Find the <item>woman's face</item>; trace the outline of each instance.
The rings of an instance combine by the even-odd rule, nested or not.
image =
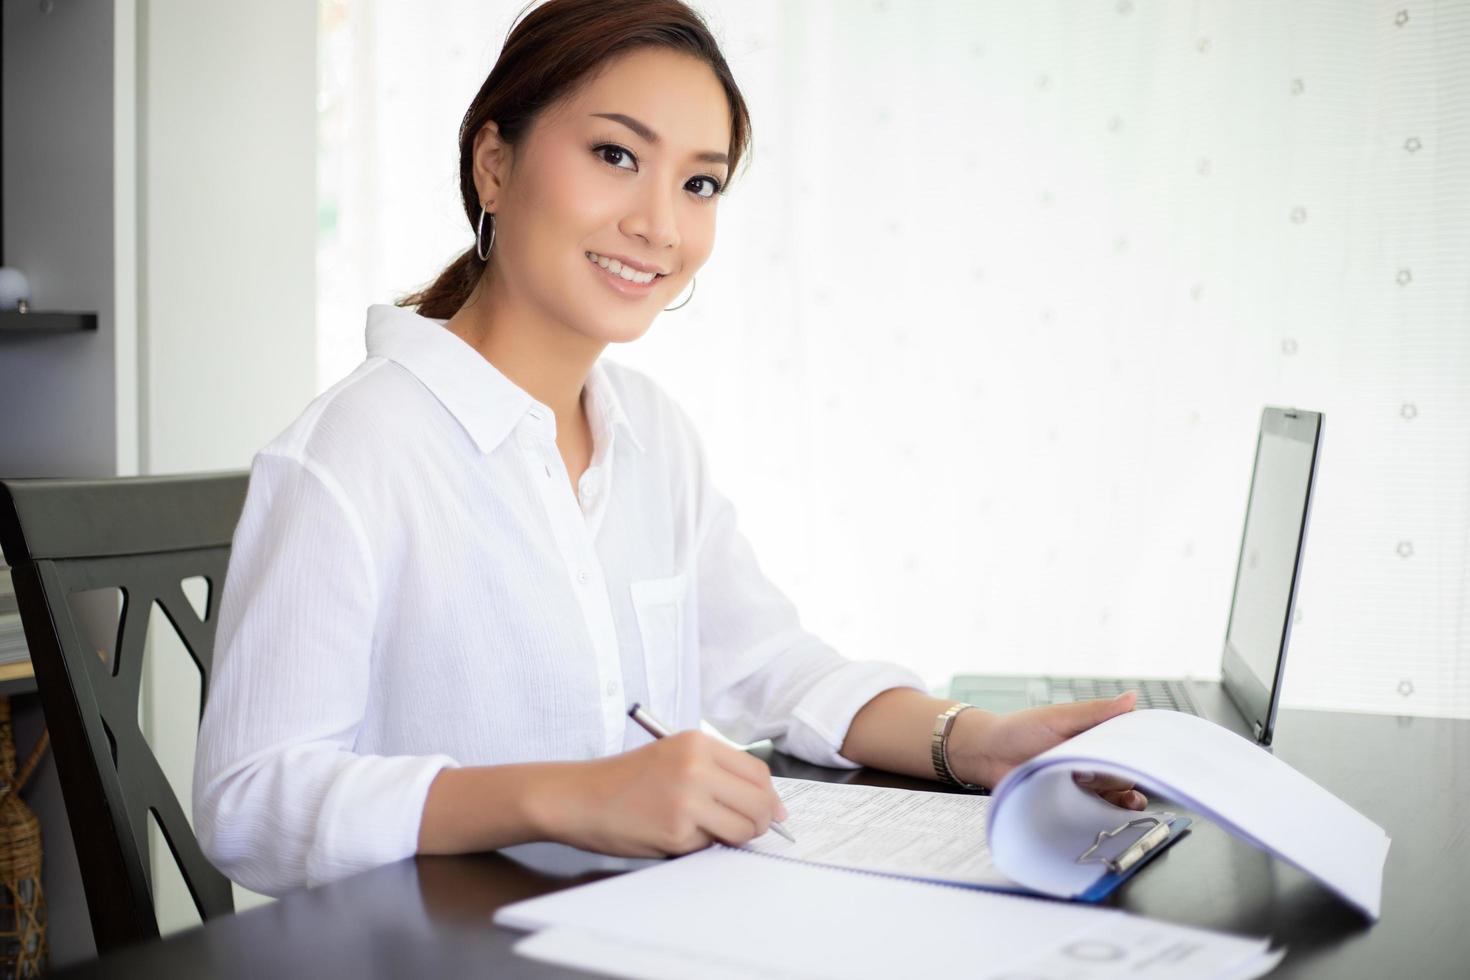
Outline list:
[[[689,56],[657,48],[634,50],[609,63],[601,74],[541,114],[514,152],[499,141],[493,122],[480,131],[475,144],[475,176],[480,198],[496,216],[496,236],[490,260],[490,288],[496,305],[523,315],[532,311],[600,343],[630,341],[642,335],[660,310],[675,303],[713,250],[718,192],[727,179],[731,113],[722,86],[707,65]],[[650,283],[630,282],[589,259],[588,253],[662,273]]]

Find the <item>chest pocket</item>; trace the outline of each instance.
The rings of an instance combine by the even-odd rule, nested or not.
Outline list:
[[[688,652],[684,648],[684,611],[689,582],[687,573],[670,577],[630,582],[629,587],[641,640],[651,713],[675,730],[685,727],[679,708],[686,679],[686,660]]]

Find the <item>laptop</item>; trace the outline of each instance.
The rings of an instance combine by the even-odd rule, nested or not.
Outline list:
[[[1111,697],[1130,689],[1139,691],[1138,707],[1178,710],[1202,716],[1267,746],[1272,741],[1320,448],[1323,418],[1322,413],[1266,406],[1261,418],[1243,533],[1221,659],[1221,680],[1210,681],[1146,678],[1064,677],[1012,675],[958,675],[952,679],[947,696],[1001,713],[1045,704]]]

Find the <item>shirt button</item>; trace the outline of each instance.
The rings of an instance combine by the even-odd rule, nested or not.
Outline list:
[[[577,579],[579,582],[584,584],[588,582],[590,578],[589,572],[585,569],[582,569],[577,572]]]
[[[617,682],[611,680],[607,682],[605,690],[607,697],[611,698],[616,695],[618,688]]]

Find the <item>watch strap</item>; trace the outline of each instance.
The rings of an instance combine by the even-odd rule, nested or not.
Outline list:
[[[965,710],[976,707],[975,705],[960,702],[953,705],[937,716],[931,740],[931,758],[936,776],[940,782],[970,790],[983,790],[983,786],[962,781],[954,773],[948,760],[947,745],[949,736],[958,715]]]

